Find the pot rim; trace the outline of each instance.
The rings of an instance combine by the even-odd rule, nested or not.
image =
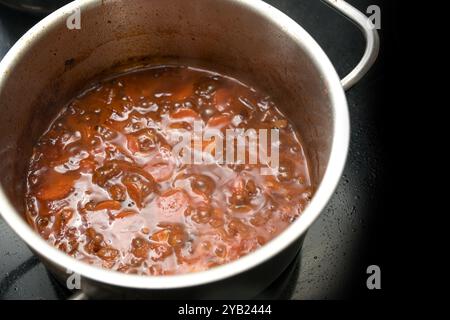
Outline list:
[[[232,262],[204,271],[178,275],[153,276],[133,275],[92,266],[76,259],[62,252],[45,241],[31,228],[12,205],[0,186],[0,214],[9,225],[33,250],[53,263],[65,269],[69,272],[75,272],[83,277],[103,283],[124,287],[139,289],[174,289],[201,285],[225,279],[247,271],[268,260],[286,248],[296,240],[303,235],[320,214],[330,199],[339,181],[345,165],[349,145],[350,129],[349,116],[346,98],[340,79],[328,57],[314,39],[298,24],[285,14],[268,4],[260,0],[227,0],[248,8],[261,15],[276,25],[293,39],[311,58],[312,62],[320,72],[328,92],[333,110],[333,140],[327,168],[322,180],[310,203],[298,219],[280,234],[260,248],[251,253]],[[46,35],[46,29],[58,23],[62,23],[77,7],[85,10],[101,4],[101,0],[72,1],[43,19],[22,36],[8,52],[0,63],[0,92],[5,83],[6,76],[14,67],[24,53],[32,48],[33,42]]]

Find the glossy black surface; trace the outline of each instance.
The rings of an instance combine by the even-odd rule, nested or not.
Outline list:
[[[265,292],[261,294],[260,298],[305,299],[333,299],[348,298],[368,294],[365,286],[366,270],[369,261],[373,264],[380,264],[378,252],[374,253],[374,244],[378,239],[376,224],[380,221],[382,214],[382,188],[385,176],[383,156],[385,152],[381,139],[382,129],[380,125],[382,84],[385,80],[383,65],[383,28],[381,34],[382,56],[373,69],[363,80],[347,93],[351,119],[352,132],[350,151],[343,177],[333,197],[323,213],[308,232],[300,256],[279,280]],[[283,11],[305,28],[317,41],[328,55],[341,76],[345,75],[359,60],[364,49],[363,37],[355,26],[318,0],[266,0],[271,4]],[[68,294],[66,290],[57,284],[34,255],[0,218],[0,299],[65,299]],[[35,17],[0,6],[0,58],[29,27],[39,20]],[[381,0],[349,0],[348,2],[365,12],[368,5],[379,4],[383,13],[384,8]]]
[[[55,10],[65,4],[71,1],[69,0],[0,0],[0,4],[7,6],[11,8],[34,14],[47,14]]]

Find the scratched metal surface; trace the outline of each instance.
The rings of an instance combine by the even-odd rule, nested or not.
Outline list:
[[[352,133],[350,151],[344,174],[334,195],[323,213],[308,232],[301,254],[281,278],[260,296],[260,298],[291,299],[337,299],[353,297],[363,286],[364,265],[362,261],[366,249],[365,242],[376,212],[376,206],[383,178],[383,148],[379,136],[379,129],[376,124],[378,96],[383,78],[383,73],[379,63],[360,83],[347,94],[351,116]],[[271,4],[280,9],[302,25],[318,42],[329,56],[340,75],[344,75],[356,64],[364,49],[363,39],[356,27],[318,0],[266,0]],[[40,262],[0,218],[0,299],[65,299],[69,293],[56,283]],[[0,5],[0,59],[22,34],[38,21],[38,17],[16,12]],[[364,12],[369,5],[382,2],[374,0],[348,0]]]

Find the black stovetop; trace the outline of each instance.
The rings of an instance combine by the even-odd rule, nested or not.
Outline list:
[[[263,298],[300,299],[336,299],[354,297],[365,290],[366,261],[377,264],[373,259],[373,246],[369,247],[368,240],[372,242],[375,237],[373,227],[378,215],[380,189],[384,178],[383,161],[384,149],[380,136],[380,103],[381,85],[384,81],[383,56],[365,78],[347,93],[351,119],[352,131],[350,151],[343,177],[333,197],[320,217],[308,231],[301,253],[284,274],[269,288],[258,297]],[[306,29],[318,42],[329,56],[340,75],[346,74],[359,61],[364,49],[363,38],[356,27],[318,0],[266,0],[271,4],[286,13]],[[0,216],[0,299],[66,299],[69,293],[57,283],[19,237],[15,235]],[[39,18],[13,11],[0,5],[0,58],[4,56],[8,50],[23,33],[39,20]],[[383,12],[382,0],[349,0],[349,2],[364,12],[369,5],[379,4]],[[383,28],[381,34],[383,52]],[[370,231],[370,240],[367,236]]]

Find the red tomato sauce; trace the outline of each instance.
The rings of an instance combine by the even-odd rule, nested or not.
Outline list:
[[[232,78],[214,72],[183,66],[159,66],[126,73],[98,83],[74,99],[61,111],[35,145],[29,167],[26,200],[28,221],[45,240],[66,253],[89,264],[133,274],[162,275],[200,271],[235,260],[261,247],[289,226],[301,213],[309,203],[312,193],[308,166],[298,133],[267,95]],[[176,143],[171,134],[175,132],[192,132],[194,121],[200,121],[204,128],[216,128],[223,136],[228,128],[279,129],[280,166],[274,174],[262,175],[260,169],[268,164],[245,164],[213,163],[191,164],[182,162],[172,151]],[[203,141],[204,148],[210,141]]]

